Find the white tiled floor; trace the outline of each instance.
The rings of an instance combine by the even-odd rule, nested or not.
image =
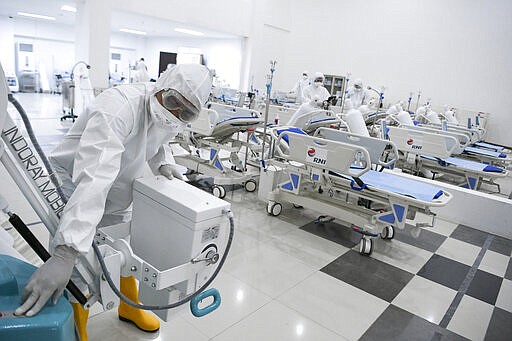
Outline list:
[[[479,269],[496,275],[502,277],[505,275],[510,257],[506,256],[490,250],[487,250],[479,266]]]
[[[493,306],[469,296],[465,295],[460,304],[452,319],[448,325],[447,329],[455,332],[471,340],[483,340],[485,336],[486,327],[490,321],[493,310]]]
[[[416,276],[411,280],[392,302],[395,305],[429,321],[437,324],[440,322],[456,294],[456,291],[431,281],[418,276]]]
[[[512,313],[512,281],[507,279],[503,279],[503,280],[499,294],[497,299],[496,306],[508,311]]]
[[[442,244],[436,252],[438,254],[450,258],[467,265],[472,266],[475,260],[478,255],[480,248],[470,244],[454,239],[449,238]]]
[[[323,273],[316,273],[278,298],[278,300],[293,309],[305,315],[311,319],[324,326],[351,340],[356,340],[364,333],[369,326],[368,320],[378,317],[387,307],[388,303],[376,297],[345,283],[339,281],[334,278]]]

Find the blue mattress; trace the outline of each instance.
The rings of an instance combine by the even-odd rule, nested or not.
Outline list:
[[[369,186],[378,189],[402,195],[423,201],[430,202],[439,197],[443,194],[443,190],[436,186],[412,179],[388,173],[373,171],[375,170],[370,170],[360,176],[359,179],[363,181],[364,185],[363,188]],[[329,173],[349,179],[352,177],[343,174],[331,172]],[[356,166],[355,168],[360,168]]]
[[[465,153],[471,153],[481,155],[498,158],[505,158],[508,156],[507,155],[503,153],[497,152],[490,150],[482,149],[474,147],[466,147],[464,150]]]
[[[421,157],[427,159],[431,160],[436,161],[440,164],[445,162],[447,166],[452,165],[458,167],[475,171],[487,172],[492,173],[500,173],[504,172],[504,169],[494,166],[474,161],[459,158],[451,157],[441,159],[430,156],[425,155],[421,155]]]
[[[430,202],[435,199],[440,197],[443,193],[442,189],[436,186],[397,175],[370,170],[359,177],[367,186],[373,186],[379,189],[384,190],[403,195],[427,202]]]
[[[477,142],[474,144],[477,148],[478,147],[489,149],[496,151],[503,151],[505,147],[488,143],[484,142]]]

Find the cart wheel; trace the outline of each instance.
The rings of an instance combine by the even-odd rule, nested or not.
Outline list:
[[[394,227],[392,226],[385,226],[380,235],[382,239],[388,239],[390,240],[394,238]]]
[[[256,190],[257,186],[257,184],[255,180],[251,179],[247,181],[246,181],[244,185],[245,190],[248,192],[254,192]]]
[[[267,213],[273,216],[277,216],[281,213],[282,209],[282,205],[279,203],[271,203],[269,202],[267,206]]]
[[[360,254],[368,256],[371,255],[371,254],[373,250],[373,241],[372,239],[368,239],[362,238],[360,242]]]
[[[269,201],[267,204],[266,209],[267,214],[269,214],[270,216],[271,212],[271,208],[273,204],[274,203]]]
[[[226,195],[226,191],[224,187],[219,185],[214,185],[212,189],[212,194],[217,197],[223,199]]]

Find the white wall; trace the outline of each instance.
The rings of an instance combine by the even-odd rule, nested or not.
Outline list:
[[[293,21],[288,43],[285,67],[279,68],[279,77],[283,77],[290,88],[303,69],[342,75],[348,72],[374,86],[387,86],[386,101],[406,99],[411,91],[423,90],[423,100],[430,96],[434,104],[441,105],[446,104],[478,111],[490,112],[492,116],[488,126],[490,133],[487,140],[512,145],[508,132],[512,124],[512,79],[509,75],[512,67],[512,22],[509,17],[512,12],[512,2],[500,0],[419,0],[411,1],[389,0],[385,1],[377,0],[355,1],[326,0],[320,1],[296,0],[291,8]]]
[[[150,6],[147,2],[143,2],[136,0],[111,0],[114,9],[146,15],[153,17],[171,20],[201,28],[201,27],[222,32],[243,36],[248,36],[252,13],[251,10],[253,0],[224,0],[220,1],[202,0],[187,1],[179,0],[166,0],[152,1]]]
[[[145,52],[140,56],[145,58],[150,76],[156,79],[158,75],[159,63],[159,52],[168,52],[177,53],[179,47],[200,48],[206,59],[208,67],[216,70],[216,74],[221,78],[225,79],[227,83],[236,88],[239,86],[240,81],[242,46],[242,40],[237,38],[229,39],[188,38],[188,37],[181,38],[147,38]]]

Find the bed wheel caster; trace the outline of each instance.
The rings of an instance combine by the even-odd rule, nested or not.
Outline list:
[[[382,239],[386,239],[390,240],[394,238],[395,233],[394,228],[393,226],[388,226],[384,227],[380,235]]]
[[[293,204],[293,207],[297,209],[302,209],[303,207],[303,206],[295,204]]]
[[[254,192],[256,190],[257,186],[257,184],[255,180],[251,179],[247,181],[246,181],[244,185],[245,190],[248,192]]]
[[[215,185],[214,185],[212,189],[212,193],[214,196],[219,198],[222,199],[226,196],[226,191],[224,187],[223,186]]]
[[[373,250],[373,240],[371,239],[362,238],[360,242],[359,250],[360,254],[368,256],[370,256]]]
[[[267,205],[267,213],[273,216],[277,216],[281,213],[282,209],[282,205],[280,203],[270,202]]]

